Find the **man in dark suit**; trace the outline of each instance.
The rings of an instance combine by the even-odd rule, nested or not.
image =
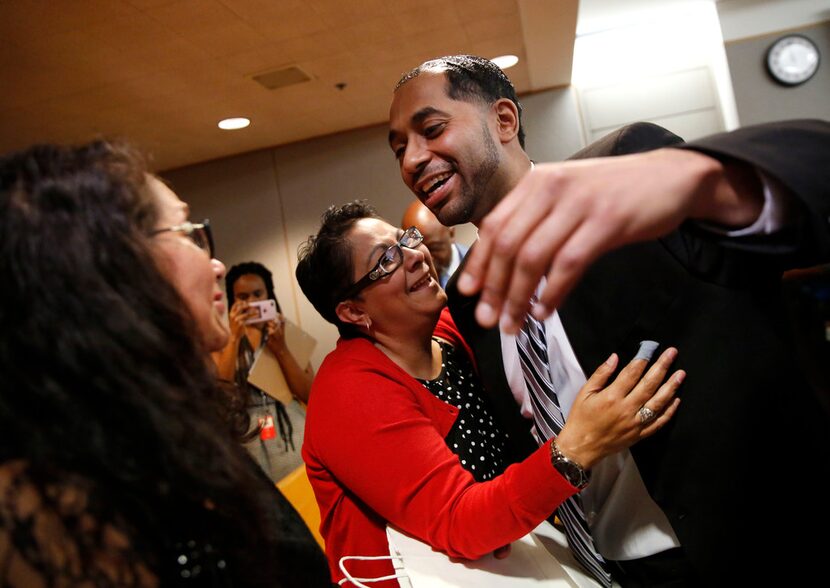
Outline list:
[[[413,200],[404,213],[400,226],[404,230],[412,226],[418,227],[424,238],[424,243],[430,252],[438,277],[439,284],[444,289],[449,279],[459,267],[469,248],[455,241],[454,227],[443,225],[427,207],[417,200]]]
[[[391,107],[389,140],[407,185],[447,226],[471,221],[479,227],[479,239],[447,287],[452,315],[474,350],[483,379],[520,454],[530,450],[533,411],[514,340],[528,310],[544,323],[550,361],[568,375],[557,394],[565,418],[581,379],[614,351],[630,357],[644,338],[679,348],[676,367],[687,370],[679,412],[664,430],[595,468],[590,482],[580,494],[594,543],[614,580],[625,586],[711,586],[767,580],[782,573],[794,584],[820,577],[820,544],[811,539],[813,531],[830,525],[830,502],[821,482],[830,471],[830,437],[825,413],[796,363],[780,302],[780,279],[783,269],[830,260],[830,124],[820,121],[799,121],[748,128],[688,143],[655,125],[639,124],[624,128],[575,156],[589,160],[533,165],[524,151],[519,102],[506,75],[486,60],[466,55],[428,61],[400,79]]]

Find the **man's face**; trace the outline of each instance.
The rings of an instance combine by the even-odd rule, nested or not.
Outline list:
[[[390,125],[389,142],[399,164],[403,181],[444,225],[451,226],[468,222],[478,223],[497,202],[502,195],[497,177],[501,153],[499,145],[493,137],[491,109],[485,104],[451,99],[446,92],[446,79],[443,72],[423,72],[400,87],[395,93],[390,111]]]

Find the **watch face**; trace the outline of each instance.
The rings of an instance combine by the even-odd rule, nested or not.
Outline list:
[[[774,42],[767,52],[766,61],[767,68],[772,77],[781,84],[791,86],[803,83],[810,79],[818,69],[820,56],[817,46],[809,38],[799,35],[787,35]]]
[[[556,463],[555,466],[558,471],[566,478],[571,485],[580,489],[586,485],[587,481],[581,468],[569,460],[564,460]]]

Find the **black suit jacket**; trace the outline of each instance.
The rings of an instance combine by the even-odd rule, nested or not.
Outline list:
[[[821,482],[830,472],[830,437],[827,416],[798,367],[781,302],[780,277],[785,268],[830,260],[830,124],[819,121],[794,121],[743,129],[682,145],[678,137],[654,125],[640,123],[621,129],[578,153],[574,157],[617,155],[669,145],[701,151],[720,159],[733,158],[750,163],[785,186],[797,199],[802,218],[794,229],[768,238],[720,239],[689,223],[662,239],[630,245],[608,253],[595,262],[559,309],[565,330],[586,376],[615,351],[625,362],[635,354],[640,340],[649,339],[680,349],[674,367],[689,372],[680,392],[682,403],[673,421],[656,435],[632,447],[632,453],[651,496],[666,513],[692,565],[709,586],[766,577],[778,565],[791,570],[810,552],[817,558],[827,540],[811,543],[804,534],[830,525],[830,495]],[[452,315],[475,352],[481,375],[520,457],[535,447],[527,431],[530,424],[520,416],[504,376],[498,331],[479,328],[471,314],[476,301],[459,295],[453,278],[447,288]],[[811,577],[819,558],[803,570],[806,578]]]

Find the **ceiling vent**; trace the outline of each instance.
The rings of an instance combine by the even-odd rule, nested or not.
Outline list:
[[[312,79],[307,73],[297,66],[292,66],[275,70],[253,76],[253,79],[267,89],[271,90],[308,81]]]

